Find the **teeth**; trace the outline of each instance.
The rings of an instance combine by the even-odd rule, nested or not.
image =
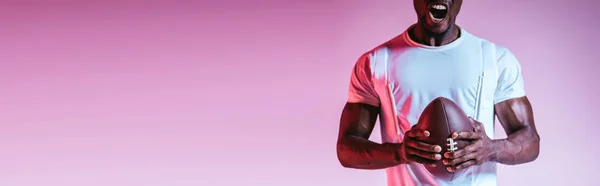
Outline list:
[[[433,5],[432,8],[439,10],[446,10],[446,7],[443,5]]]

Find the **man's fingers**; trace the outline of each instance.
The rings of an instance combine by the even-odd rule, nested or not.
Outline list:
[[[474,129],[475,132],[482,131],[484,131],[484,128],[482,123],[470,117],[469,118],[469,119],[473,125]]]
[[[428,137],[430,136],[430,132],[425,130],[412,129],[406,133],[407,137],[413,138]]]
[[[479,133],[475,132],[459,132],[455,134],[457,135],[453,135],[452,137],[457,136],[453,139],[471,140],[476,140],[481,139],[481,135]]]
[[[424,151],[423,151],[409,147],[407,147],[407,153],[410,155],[416,156],[421,158],[433,161],[441,160],[442,157],[441,154],[436,153],[432,153]]]
[[[436,165],[436,161],[424,158],[414,155],[408,155],[408,157],[407,157],[409,160],[410,161],[422,164],[424,165],[433,167],[433,165]]]
[[[469,145],[464,148],[454,152],[447,152],[444,154],[444,158],[451,159],[457,159],[462,157],[473,152],[477,149],[475,145],[471,144],[472,145]]]
[[[465,169],[471,166],[477,165],[477,161],[475,160],[470,160],[468,161],[463,163],[457,166],[448,166],[447,169],[448,171],[453,172],[458,170]]]
[[[441,152],[442,149],[441,146],[437,145],[431,145],[423,142],[411,140],[406,142],[409,147],[419,150],[428,152],[437,153]]]
[[[454,159],[444,159],[442,162],[446,165],[458,165],[474,159],[475,159],[477,154],[472,152],[461,157]]]

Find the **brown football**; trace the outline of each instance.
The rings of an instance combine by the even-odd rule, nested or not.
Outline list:
[[[449,99],[442,97],[438,97],[426,106],[419,118],[418,123],[415,127],[416,129],[427,130],[430,132],[430,136],[424,139],[424,142],[435,145],[438,145],[442,147],[442,157],[444,152],[451,152],[463,148],[469,144],[469,141],[451,139],[451,134],[455,132],[466,131],[473,131],[473,126],[468,117],[458,105]],[[464,170],[460,170],[455,172],[451,172],[447,171],[446,167],[441,160],[437,162],[437,166],[433,167],[425,166],[428,171],[434,176],[440,180],[451,181],[459,175],[463,173]]]

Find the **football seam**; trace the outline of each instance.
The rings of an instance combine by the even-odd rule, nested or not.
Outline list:
[[[445,104],[442,100],[442,107],[444,115],[444,119],[446,120],[446,125],[448,132],[448,133],[452,135],[451,132],[448,120],[448,115],[445,108]],[[452,175],[450,180],[453,180],[454,178],[454,173],[451,173],[451,175]]]

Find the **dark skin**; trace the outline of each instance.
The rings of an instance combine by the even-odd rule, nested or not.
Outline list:
[[[425,45],[434,46],[440,46],[448,44],[457,39],[460,35],[460,29],[455,23],[457,17],[461,9],[462,4],[462,0],[414,0],[413,4],[417,15],[418,21],[414,28],[409,32],[411,37],[414,41]],[[431,6],[435,4],[442,5],[447,8],[447,13],[443,21],[434,21],[430,15]]]
[[[527,97],[522,97],[500,102],[495,105],[495,112],[505,131],[508,137],[505,139],[491,140],[486,134],[481,123],[474,120],[472,120],[476,129],[475,132],[461,132],[453,134],[452,138],[475,140],[474,143],[462,149],[452,153],[445,153],[443,163],[449,166],[447,168],[450,172],[491,161],[494,161],[502,164],[511,165],[515,165],[529,162],[535,160],[539,154],[539,148],[540,139],[536,129],[531,105]]]
[[[492,140],[486,135],[481,122],[471,120],[475,130],[456,133],[451,137],[458,139],[470,139],[474,142],[462,149],[452,153],[440,154],[441,147],[425,143],[421,140],[430,135],[429,131],[424,131],[413,129],[406,132],[402,143],[386,143],[380,144],[369,140],[379,113],[380,107],[361,103],[346,103],[342,113],[337,144],[337,152],[339,161],[344,167],[362,169],[381,169],[414,162],[430,166],[436,161],[442,160],[446,164],[449,171],[455,171],[491,161],[508,165],[522,164],[533,161],[538,157],[540,139],[536,129],[531,105],[527,97],[521,97],[508,100],[498,103],[494,106],[496,114],[508,137],[504,139]],[[419,21],[409,32],[410,37],[415,41],[425,45],[434,46],[441,46],[452,42],[460,36],[460,30],[455,23],[456,17],[460,11],[462,0],[413,0]],[[429,14],[429,9],[432,4],[440,4],[446,6],[448,11],[443,21],[434,21]]]

